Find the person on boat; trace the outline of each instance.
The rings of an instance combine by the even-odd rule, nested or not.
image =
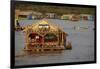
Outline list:
[[[20,25],[18,19],[17,20],[16,18],[15,23],[16,30],[23,30],[23,29]]]
[[[16,19],[16,24],[19,28],[20,26],[18,19],[17,21]]]

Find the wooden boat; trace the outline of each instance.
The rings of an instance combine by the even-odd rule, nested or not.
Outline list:
[[[24,28],[20,26],[18,19],[16,19],[15,22],[15,31],[22,31]]]
[[[71,42],[68,42],[68,46],[67,44],[66,49],[72,49],[72,46]]]
[[[34,23],[31,25],[24,27],[25,29],[23,31],[25,35],[26,45],[24,49],[26,51],[41,52],[47,51],[45,52],[50,51],[61,51],[67,49],[65,48],[66,44],[66,39],[67,41],[66,37],[69,35],[63,31],[57,26],[52,23],[50,23],[46,20],[42,20],[42,21],[37,22],[39,23]],[[70,46],[69,48],[71,48]]]

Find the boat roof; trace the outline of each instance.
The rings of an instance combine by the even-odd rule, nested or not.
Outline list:
[[[30,30],[28,29],[32,29],[34,31],[38,31],[39,29],[39,25],[49,25],[50,29],[50,31],[58,31],[56,32],[60,31],[66,34],[67,35],[69,34],[66,33],[59,27],[53,23],[52,23],[47,20],[44,19],[39,21],[35,23],[34,23],[31,25],[25,26],[25,29],[23,30],[24,32]]]

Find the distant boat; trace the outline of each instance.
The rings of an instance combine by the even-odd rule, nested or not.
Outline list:
[[[15,22],[15,31],[19,31],[23,30],[23,27],[20,26],[18,19],[16,19]]]
[[[66,47],[66,49],[72,49],[72,45],[71,42],[68,41],[68,43]]]
[[[88,29],[90,28],[87,27],[79,27],[81,26],[75,27],[74,25],[73,29],[76,30]]]

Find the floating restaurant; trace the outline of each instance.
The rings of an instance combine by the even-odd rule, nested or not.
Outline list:
[[[69,35],[66,33],[57,26],[51,23],[50,23],[46,20],[41,20],[43,21],[39,21],[38,23],[33,23],[32,25],[26,26],[24,30],[23,31],[25,35],[25,41],[26,39],[25,45],[26,43],[24,50],[27,51],[39,52],[50,51],[60,51],[66,49],[71,49],[71,44],[70,42],[68,47],[66,44],[66,40],[67,41],[66,37]]]

